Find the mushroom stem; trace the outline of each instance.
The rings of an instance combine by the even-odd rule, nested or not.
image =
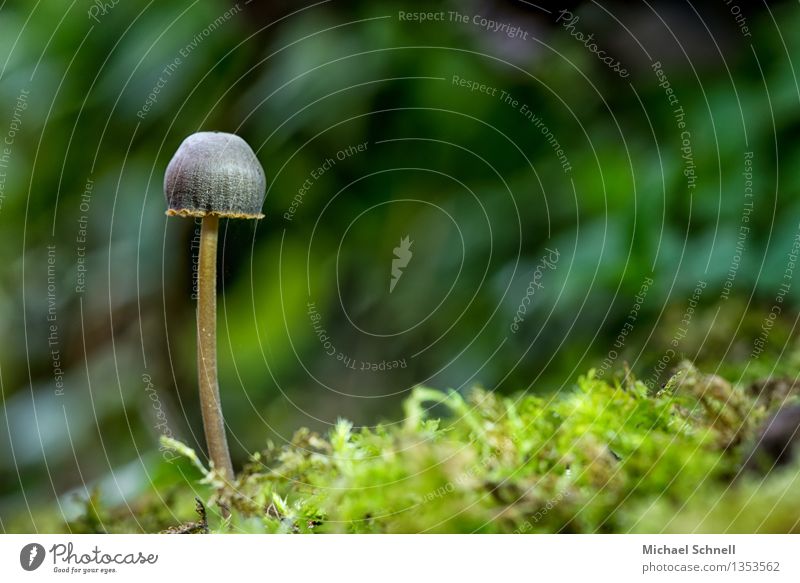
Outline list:
[[[199,255],[197,321],[197,351],[199,390],[202,415],[209,456],[218,472],[227,480],[231,480],[234,476],[227,443],[219,393],[216,347],[216,273],[218,230],[219,220],[218,216],[206,215],[202,220]]]

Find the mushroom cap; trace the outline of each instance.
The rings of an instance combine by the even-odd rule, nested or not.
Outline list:
[[[251,147],[237,135],[220,132],[198,132],[187,137],[181,144],[167,167],[164,182],[164,190],[168,205],[167,215],[174,216],[202,217],[209,215],[234,218],[263,218],[261,211],[265,196],[266,180],[263,169]]]

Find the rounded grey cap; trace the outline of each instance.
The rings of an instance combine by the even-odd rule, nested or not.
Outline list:
[[[266,182],[263,168],[249,145],[237,135],[220,132],[199,132],[189,136],[183,141],[167,167],[164,183],[164,190],[168,205],[167,215],[197,217],[212,215],[235,218],[263,218],[261,211],[265,196]]]

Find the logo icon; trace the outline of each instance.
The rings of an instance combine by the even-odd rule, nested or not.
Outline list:
[[[30,543],[23,547],[20,553],[20,563],[23,569],[27,571],[33,571],[40,567],[45,558],[45,550],[43,546],[37,543]]]
[[[389,290],[390,294],[403,274],[403,269],[407,267],[413,256],[411,249],[412,242],[408,235],[400,240],[400,245],[393,249],[394,256],[392,263],[391,277]]]

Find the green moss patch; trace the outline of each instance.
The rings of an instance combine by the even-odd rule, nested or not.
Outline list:
[[[800,513],[800,466],[794,462],[759,473],[741,471],[743,459],[752,448],[759,425],[776,406],[768,383],[746,391],[685,364],[656,395],[628,374],[623,380],[599,380],[590,371],[571,392],[545,397],[527,394],[502,397],[477,388],[467,396],[417,387],[405,402],[403,422],[356,430],[342,419],[326,437],[300,429],[288,446],[268,448],[254,456],[238,477],[234,488],[225,487],[214,472],[207,472],[191,450],[174,441],[168,444],[192,462],[200,479],[194,487],[207,488],[210,531],[221,532],[468,533],[797,532]],[[779,405],[798,400],[792,384],[772,383],[782,391]]]

